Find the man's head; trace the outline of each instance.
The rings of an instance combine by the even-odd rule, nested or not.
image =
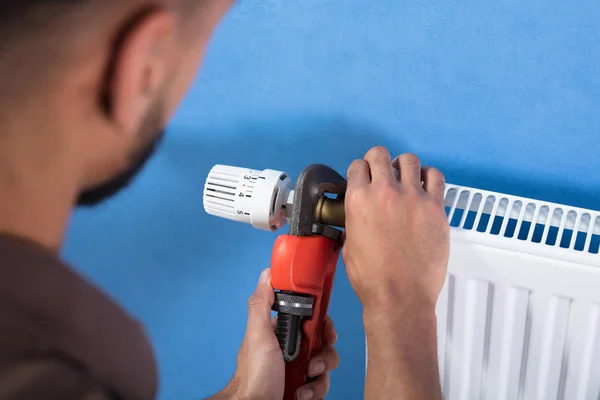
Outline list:
[[[153,153],[161,139],[166,125],[196,74],[211,34],[233,0],[8,0],[0,2],[0,147],[29,148],[32,157],[46,158],[48,163],[62,164],[72,177],[75,191],[73,201],[85,205],[94,204],[115,193],[131,180]],[[0,164],[10,163],[11,154],[0,152]]]

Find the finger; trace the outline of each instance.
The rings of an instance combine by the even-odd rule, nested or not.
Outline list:
[[[271,320],[271,325],[273,329],[275,329],[277,324],[277,317],[272,317]]]
[[[424,183],[423,186],[425,191],[434,197],[437,201],[442,202],[444,201],[445,183],[445,178],[442,172],[432,167],[424,167],[422,170],[422,178]]]
[[[371,178],[370,174],[369,165],[365,160],[354,160],[349,167],[347,172],[348,180],[348,188],[358,187],[362,186],[367,185],[371,182]]]
[[[369,150],[365,156],[365,160],[368,162],[372,179],[372,182],[388,182],[395,179],[392,168],[392,160],[389,151],[383,147],[378,146]]]
[[[335,344],[337,340],[337,335],[333,322],[330,317],[327,317],[324,324],[323,331],[323,345],[326,346]]]
[[[248,300],[248,312],[247,335],[249,340],[260,338],[268,337],[268,333],[272,332],[271,317],[271,308],[274,302],[274,293],[270,281],[270,269],[266,269],[261,274],[255,291]]]
[[[316,377],[325,373],[330,372],[336,369],[339,365],[339,356],[337,352],[333,346],[329,346],[323,348],[317,355],[310,360],[307,373],[309,377]]]
[[[416,186],[421,188],[421,163],[419,158],[415,155],[410,153],[405,153],[396,158],[392,164],[399,170],[400,174],[400,181],[405,184]]]
[[[314,381],[308,384],[302,386],[298,389],[297,394],[297,400],[309,400],[324,399],[329,391],[330,385],[330,378],[328,374],[319,377],[319,378]]]

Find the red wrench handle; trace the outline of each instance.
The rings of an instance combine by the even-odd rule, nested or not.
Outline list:
[[[295,361],[286,363],[285,376],[285,389],[284,400],[296,400],[296,390],[307,382],[307,371],[310,358],[321,349],[323,328],[326,320],[336,267],[339,256],[340,246],[336,241],[320,235],[306,236],[294,236],[285,234],[278,237],[275,243],[272,255],[271,267],[272,285],[275,290],[298,293],[312,296],[314,300],[312,316],[303,322],[302,335],[299,354]]]

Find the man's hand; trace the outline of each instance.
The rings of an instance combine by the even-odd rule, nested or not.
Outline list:
[[[449,254],[449,227],[444,209],[444,176],[435,168],[422,168],[419,159],[411,154],[405,154],[392,161],[389,152],[381,147],[375,147],[366,154],[365,159],[355,161],[348,170],[348,187],[345,200],[346,216],[346,235],[343,253],[349,279],[364,307],[364,322],[367,335],[369,361],[365,396],[369,398],[441,399],[438,373],[435,307],[446,277]],[[394,166],[400,172],[397,179],[394,173]]]
[[[414,306],[434,308],[446,277],[449,248],[449,228],[444,210],[444,176],[434,168],[422,169],[418,158],[411,154],[405,154],[392,161],[389,152],[381,147],[375,147],[366,154],[365,159],[355,161],[348,169],[348,186],[345,203],[346,211],[346,236],[343,253],[349,278],[361,301],[368,311],[386,306]],[[399,180],[395,177],[393,166],[399,170]]]
[[[278,400],[283,399],[285,380],[285,365],[280,347],[274,332],[276,320],[271,318],[271,310],[274,300],[274,295],[270,280],[270,270],[266,269],[261,275],[256,290],[249,300],[249,313],[246,334],[238,354],[237,367],[234,376],[226,388],[211,399]],[[314,356],[309,365],[308,376],[316,379],[300,388],[297,395],[299,400],[323,399],[329,390],[329,372],[337,368],[339,361],[337,353],[333,346],[336,340],[336,334],[332,322],[329,318],[325,325],[323,336],[323,347],[320,353]]]

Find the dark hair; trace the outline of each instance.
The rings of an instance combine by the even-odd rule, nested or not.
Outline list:
[[[98,3],[98,0],[2,0],[0,3],[0,42],[4,43],[19,39],[29,35],[29,32],[38,32],[53,26],[57,26],[64,17],[75,10],[89,5],[92,3]]]
[[[45,90],[44,84],[51,84],[58,72],[64,71],[65,62],[69,62],[70,48],[67,43],[77,36],[77,32],[81,32],[81,27],[88,25],[92,20],[93,10],[96,10],[100,16],[103,3],[106,7],[113,6],[117,0],[0,0],[0,101],[3,106],[19,101],[18,97],[28,96],[33,92],[41,92]]]
[[[60,84],[56,78],[68,70],[68,66],[74,56],[72,43],[85,32],[95,29],[105,29],[110,18],[104,18],[112,15],[119,19],[119,13],[114,13],[115,8],[122,8],[124,14],[120,23],[124,26],[115,26],[112,40],[118,40],[119,30],[127,29],[128,19],[149,8],[160,6],[160,2],[149,0],[0,0],[0,105],[0,113],[11,113],[5,106],[12,104],[18,106],[20,100],[26,101],[34,93],[47,93],[51,86]],[[181,8],[182,15],[189,15],[192,10],[199,9],[216,0],[180,0],[177,6]],[[109,107],[105,98],[100,98],[103,108]]]

